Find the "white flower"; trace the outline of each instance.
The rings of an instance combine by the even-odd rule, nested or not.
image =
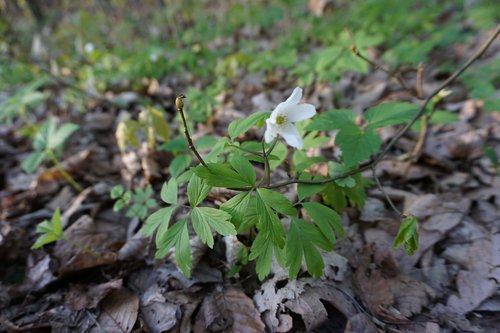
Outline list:
[[[316,108],[311,104],[298,104],[302,97],[302,88],[296,87],[289,98],[284,102],[280,103],[271,114],[270,118],[265,121],[267,125],[264,137],[266,142],[269,143],[273,141],[278,134],[284,138],[287,144],[295,148],[302,149],[303,145],[303,140],[294,124],[296,122],[308,119],[312,117],[316,114]]]

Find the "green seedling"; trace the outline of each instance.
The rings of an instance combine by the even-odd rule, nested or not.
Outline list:
[[[45,161],[50,160],[67,181],[80,193],[83,189],[64,168],[61,164],[58,156],[66,141],[73,133],[79,129],[78,125],[70,123],[64,124],[58,128],[56,128],[56,123],[54,118],[50,118],[42,125],[33,142],[33,147],[35,151],[30,154],[22,163],[22,168],[28,173],[32,173]]]
[[[77,248],[96,257],[100,256],[99,254],[80,243],[73,240],[64,235],[62,227],[60,211],[58,207],[55,211],[51,221],[45,220],[36,226],[36,233],[40,234],[37,239],[35,243],[31,248],[33,250],[40,248],[48,244],[54,243],[59,240],[63,240],[69,243],[76,248]]]
[[[129,205],[129,207],[126,213],[126,217],[138,217],[141,219],[145,219],[148,213],[149,209],[155,208],[157,204],[156,200],[150,197],[154,194],[151,184],[144,189],[136,188],[132,190],[125,191],[124,187],[120,184],[113,187],[110,192],[111,198],[116,200],[113,209],[116,213]]]

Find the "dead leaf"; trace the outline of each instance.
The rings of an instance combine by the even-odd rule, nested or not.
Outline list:
[[[78,246],[73,245],[64,240],[57,241],[54,251],[54,255],[60,261],[59,274],[63,275],[67,273],[97,266],[110,264],[116,261],[116,253],[121,246],[125,235],[125,231],[123,226],[119,224],[102,221],[94,221],[89,215],[83,215],[64,232],[65,237],[95,252],[94,254],[88,253]]]
[[[89,309],[97,307],[100,301],[110,293],[115,290],[121,289],[122,285],[122,279],[117,279],[119,280],[114,280],[104,283],[96,285],[92,285],[72,284],[67,294],[66,293],[65,301],[72,310],[77,311],[84,309]]]
[[[460,296],[452,295],[450,296],[447,303],[447,307],[453,310],[453,312],[464,315],[474,310],[485,300],[496,293],[497,288],[497,284],[495,281],[476,272],[466,271],[460,271],[457,276],[457,288]]]
[[[165,297],[162,295],[160,287],[156,284],[154,284],[141,295],[141,313],[146,324],[152,333],[159,333],[167,331],[174,327],[180,319],[181,312],[180,311],[180,306],[166,301]]]
[[[363,313],[360,313],[353,316],[348,320],[344,333],[378,333],[377,327],[374,324],[367,315]]]
[[[291,300],[287,300],[284,304],[287,309],[294,313],[300,314],[308,332],[324,323],[329,319],[329,312],[325,306],[324,302],[328,303],[334,307],[345,317],[344,321],[356,314],[357,312],[350,299],[348,299],[344,293],[337,289],[332,285],[328,283],[315,283],[315,286],[306,286],[300,296]],[[338,320],[343,321],[340,317]]]
[[[367,222],[374,222],[385,219],[387,217],[388,213],[386,208],[384,202],[378,199],[374,198],[368,198],[365,202],[365,204],[361,211],[360,220]]]
[[[259,313],[251,299],[241,290],[234,288],[228,288],[228,289],[217,291],[209,295],[204,299],[193,329],[195,333],[202,332],[251,333],[264,332],[265,326],[260,317]]]
[[[91,333],[105,332],[108,333],[127,333],[131,332],[137,319],[139,304],[139,300],[137,296],[124,288],[114,291],[103,300],[100,305],[101,312],[97,320],[96,326],[92,329]]]

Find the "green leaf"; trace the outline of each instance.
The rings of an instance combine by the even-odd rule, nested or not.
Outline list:
[[[268,206],[272,208],[272,209],[285,215],[293,216],[297,214],[297,212],[292,203],[282,194],[278,192],[267,189],[262,188],[258,188],[257,191],[259,195],[266,204]]]
[[[234,121],[229,124],[228,131],[230,137],[233,140],[241,134],[246,132],[253,126],[258,122],[269,117],[270,112],[256,112],[247,117],[243,119],[239,119]]]
[[[33,143],[33,147],[36,151],[40,151],[45,150],[48,148],[50,137],[54,135],[56,126],[55,119],[51,117],[45,121],[40,130],[36,136],[34,141]]]
[[[273,212],[272,208],[268,205],[258,193],[256,197],[255,205],[258,216],[258,220],[257,227],[259,229],[259,233],[267,234],[271,242],[281,248],[283,248],[285,241],[285,233],[284,228],[280,220],[277,215]]]
[[[305,128],[306,130],[311,131],[315,130],[328,131],[336,129],[341,129],[352,126],[356,126],[355,119],[356,121],[356,113],[348,109],[337,109],[322,113],[315,117],[313,119]]]
[[[342,152],[342,157],[345,163],[346,167],[352,167],[365,160],[378,151],[382,142],[378,134],[372,129],[367,129],[363,130],[358,127],[351,127],[342,129],[337,135],[335,141],[336,144],[340,145]]]
[[[45,245],[56,241],[62,238],[63,232],[61,221],[60,212],[59,207],[55,211],[53,216],[50,222],[46,220],[37,225],[36,232],[41,234],[37,239],[35,243],[31,248],[32,250],[37,249]]]
[[[296,278],[301,266],[303,257],[305,259],[308,271],[314,277],[319,277],[322,275],[324,264],[322,257],[317,248],[320,247],[327,250],[331,247],[330,243],[318,229],[315,225],[308,223],[301,219],[293,218],[289,229],[287,242],[285,250],[286,254],[286,263],[289,268],[289,275],[292,279]]]
[[[192,223],[194,229],[202,241],[212,248],[214,243],[211,228],[213,229],[223,236],[230,235],[236,235],[236,230],[234,226],[230,221],[231,215],[224,211],[218,209],[206,207],[195,207],[192,211]]]
[[[319,184],[298,184],[297,190],[299,202],[306,198],[310,197],[322,191],[325,187],[325,185]],[[313,179],[311,175],[308,173],[302,173],[299,178],[299,180],[313,180]],[[319,180],[323,179],[323,177],[317,176],[318,177],[314,177],[314,180]]]
[[[201,203],[206,197],[210,191],[212,187],[208,185],[200,178],[196,175],[193,175],[191,179],[188,184],[187,190],[189,202],[191,207],[195,207]]]
[[[403,218],[398,232],[393,242],[393,248],[396,249],[402,245],[404,246],[407,255],[412,255],[418,248],[418,242],[419,238],[418,229],[418,221],[415,216],[410,215]]]
[[[162,208],[158,210],[149,216],[141,229],[141,234],[145,236],[149,236],[153,234],[161,225],[166,225],[167,229],[169,224],[170,219],[176,208],[174,205],[170,207]],[[158,231],[157,239],[160,239],[166,236],[159,233]]]
[[[413,117],[419,108],[419,106],[415,104],[411,103],[399,102],[390,102],[381,104],[369,109],[365,112],[364,116],[368,123],[367,129],[372,129],[390,126],[405,123],[410,121]]]
[[[73,133],[79,129],[79,126],[75,124],[69,123],[65,124],[63,124],[53,135],[48,138],[47,149],[55,149],[61,147],[65,142]]]
[[[42,162],[46,159],[47,155],[45,151],[35,151],[29,155],[22,163],[21,166],[24,171],[28,173],[31,173],[39,167]]]
[[[236,188],[255,185],[253,183],[249,184],[244,176],[239,174],[231,168],[228,164],[214,163],[208,163],[207,167],[201,166],[196,167],[194,173],[199,177],[205,180],[208,185],[220,187],[232,188]]]
[[[335,177],[345,173],[351,170],[351,169],[345,166],[335,162],[328,162],[329,169],[329,173],[330,177]],[[344,177],[346,178],[339,179],[334,182],[341,187],[354,187],[356,184],[355,180],[351,177]]]
[[[157,246],[157,250],[155,256],[156,259],[160,259],[164,258],[170,249],[175,245],[175,258],[178,266],[185,276],[189,277],[191,273],[192,262],[191,257],[189,239],[189,235],[187,227],[187,219],[181,219],[171,227],[167,231],[166,235]]]
[[[168,182],[164,182],[162,186],[161,193],[161,198],[164,202],[169,204],[176,205],[178,201],[178,187],[177,182],[175,178],[171,178]]]
[[[118,212],[119,211],[125,207],[126,203],[123,199],[120,198],[115,202],[113,206],[113,210],[114,212]]]
[[[112,199],[116,199],[120,197],[121,197],[125,190],[123,186],[124,185],[119,184],[117,185],[115,185],[111,190],[110,194]]]
[[[259,233],[253,242],[251,249],[251,252],[249,256],[249,260],[253,260],[257,259],[256,264],[256,271],[258,275],[259,280],[262,281],[269,274],[271,266],[273,254],[273,250],[275,247],[272,242],[270,242],[268,236],[262,233]]]
[[[248,185],[254,185],[256,180],[256,174],[254,169],[249,161],[242,155],[238,154],[234,154],[230,160],[230,164],[239,175],[246,181]]]
[[[346,196],[341,187],[334,183],[328,183],[323,191],[323,200],[337,211],[341,212],[344,211],[347,206],[347,200]]]
[[[192,160],[191,156],[186,154],[182,154],[175,157],[172,161],[169,167],[169,170],[171,177],[176,178],[185,170],[191,165]]]
[[[335,233],[340,237],[344,237],[344,232],[343,227],[341,223],[341,219],[337,212],[319,203],[315,202],[308,202],[302,204],[305,209],[309,215],[313,220],[318,227],[321,232],[331,244],[333,248],[336,240]]]
[[[275,169],[282,164],[285,160],[288,154],[288,149],[282,142],[278,141],[273,150],[272,153],[269,163],[270,169],[273,170]]]
[[[251,195],[250,192],[244,192],[238,194],[227,201],[220,205],[220,209],[229,213],[232,217],[231,222],[238,228],[239,228],[245,216],[248,211],[248,207],[250,200]]]

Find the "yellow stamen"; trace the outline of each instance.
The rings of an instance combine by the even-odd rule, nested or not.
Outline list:
[[[286,123],[286,119],[287,119],[285,115],[279,114],[276,119],[276,124],[280,126]]]

